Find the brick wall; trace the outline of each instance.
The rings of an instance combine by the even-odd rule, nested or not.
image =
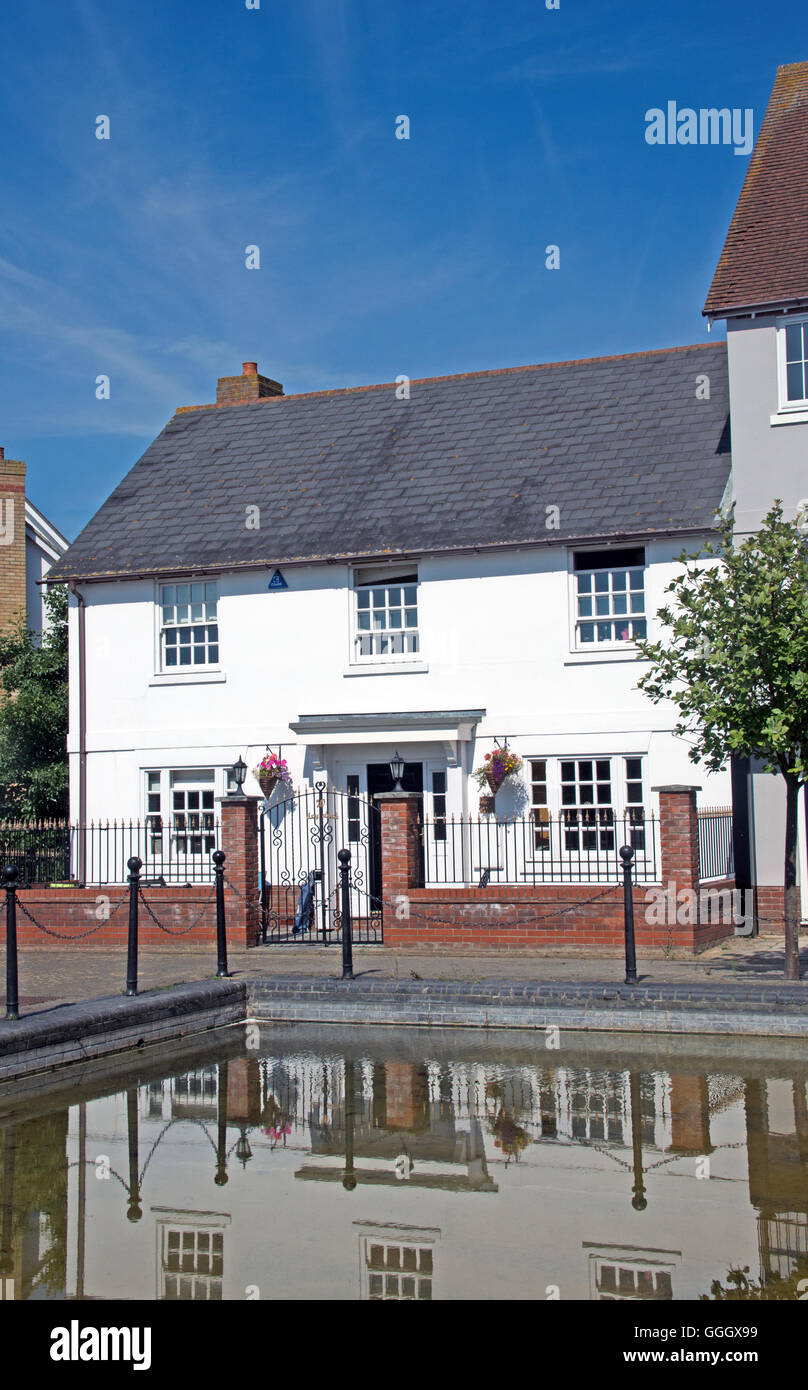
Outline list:
[[[623,885],[546,884],[538,886],[500,886],[451,888],[416,886],[418,873],[417,800],[412,796],[391,794],[380,799],[382,834],[382,869],[385,945],[395,946],[455,946],[466,949],[563,947],[577,950],[598,949],[622,950],[624,943]],[[715,922],[702,912],[698,874],[698,833],[695,791],[689,788],[667,788],[659,796],[666,813],[660,819],[660,841],[663,881],[657,886],[634,885],[635,936],[638,947],[658,954],[675,950],[696,953],[734,933],[732,919]],[[704,885],[712,891],[733,888],[732,880]],[[686,897],[676,898],[683,891],[697,894],[691,906]],[[663,885],[671,889],[670,900],[663,895]]]
[[[37,887],[18,889],[17,933],[20,946],[55,946],[59,943],[29,922],[21,908],[25,909],[45,927],[76,940],[76,945],[99,946],[126,946],[128,930],[128,887],[49,888]],[[139,941],[141,945],[186,948],[204,943],[211,945],[211,961],[215,961],[216,921],[215,899],[212,885],[143,888],[143,896],[157,917],[165,926],[175,931],[187,927],[203,913],[197,927],[183,936],[173,937],[159,930],[149,917],[141,902],[139,910]],[[237,919],[228,924],[228,940],[240,945]],[[109,909],[109,920],[98,917]],[[91,935],[82,935],[97,926]]]
[[[25,462],[0,458],[0,632],[8,630],[20,616],[24,616],[26,611],[25,485],[26,466]]]
[[[420,887],[417,800],[403,793],[380,797],[385,944],[392,946],[529,949],[541,947],[621,951],[625,941],[622,885],[548,884],[538,886]],[[732,879],[701,885],[693,878],[695,798],[672,793],[661,827],[661,863],[679,876],[656,886],[634,886],[635,930],[638,948],[652,953],[697,952],[733,934],[732,918],[712,921],[700,899],[700,891],[719,893],[734,888]],[[228,796],[222,800],[222,847],[225,852],[225,902],[228,942],[233,947],[255,946],[259,935],[257,799]],[[20,900],[46,927],[73,935],[90,945],[123,945],[126,940],[128,916],[126,888],[35,888],[20,890]],[[144,895],[161,922],[173,929],[185,927],[202,914],[194,932],[175,938],[160,932],[141,906],[139,936],[145,945],[167,947],[215,942],[215,904],[212,885],[144,889]],[[272,890],[269,905],[284,926],[292,922],[300,887]],[[759,889],[759,911],[782,913],[783,889]],[[20,944],[45,945],[51,941],[19,914]],[[99,898],[106,897],[111,910],[121,904],[114,916],[89,937],[80,935],[98,923]],[[673,890],[690,889],[696,893],[695,910],[680,907]],[[689,871],[691,884],[681,882]]]
[[[785,928],[785,891],[783,885],[758,885],[754,892],[759,930],[763,933],[784,932]]]
[[[128,887],[121,885],[79,887],[71,885],[61,888],[36,886],[17,890],[18,903],[47,929],[75,939],[77,945],[98,946],[125,946],[128,933]],[[257,800],[233,797],[222,800],[222,847],[225,853],[225,911],[228,945],[238,949],[256,944],[260,925],[258,888]],[[199,945],[210,945],[215,960],[216,926],[215,888],[213,883],[142,887],[143,898],[167,931],[163,931],[152,920],[142,900],[139,906],[139,941],[143,946],[187,949]],[[57,942],[18,911],[17,916],[18,940],[21,946],[49,946]],[[170,935],[192,925],[197,924],[183,935]],[[100,915],[108,910],[110,916],[104,921]],[[4,929],[0,925],[0,940],[4,939]]]

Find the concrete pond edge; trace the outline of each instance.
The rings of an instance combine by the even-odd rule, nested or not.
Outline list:
[[[254,980],[214,979],[145,992],[133,998],[116,996],[43,1010],[12,1022],[0,1021],[0,1085],[19,1078],[60,1073],[86,1063],[203,1035],[239,1024],[299,1024],[454,1029],[544,1031],[550,1028],[597,1033],[808,1039],[808,992],[800,984],[767,991],[769,997],[750,997],[750,992],[714,988],[686,991],[676,986],[633,989],[601,985],[529,985],[490,981],[486,983],[316,980],[259,978]]]

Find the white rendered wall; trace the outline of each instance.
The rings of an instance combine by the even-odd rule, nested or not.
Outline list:
[[[630,650],[572,652],[570,577],[564,549],[424,560],[419,567],[420,670],[369,672],[351,664],[351,570],[338,563],[285,569],[288,591],[268,592],[270,570],[219,577],[220,672],[165,683],[158,672],[157,586],[148,580],[86,585],[88,818],[141,817],[146,767],[229,767],[241,753],[252,768],[267,745],[282,745],[296,781],[317,779],[310,754],[288,727],[302,715],[486,709],[473,746],[455,748],[461,767],[448,769],[453,811],[462,810],[466,774],[498,740],[506,738],[522,757],[587,756],[630,753],[648,754],[648,786],[674,781],[700,784],[702,804],[729,804],[729,774],[710,776],[689,761],[686,746],[672,736],[675,710],[653,704],[634,687],[643,669]],[[348,765],[387,761],[398,745],[407,760],[434,758],[445,767],[444,735],[391,732],[325,750],[325,772],[336,781]],[[663,605],[665,586],[676,572],[680,543],[658,540],[647,545],[646,598],[649,615]],[[77,766],[78,728],[77,606],[71,601],[71,758],[74,816],[78,815]]]

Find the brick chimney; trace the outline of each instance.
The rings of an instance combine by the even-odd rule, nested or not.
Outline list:
[[[4,449],[0,447],[0,631],[6,631],[22,616],[26,615],[26,546],[25,523],[25,487],[26,465],[22,461],[6,459]]]
[[[216,404],[222,406],[252,403],[267,397],[283,395],[283,388],[281,384],[258,373],[257,362],[243,362],[241,376],[218,378]]]

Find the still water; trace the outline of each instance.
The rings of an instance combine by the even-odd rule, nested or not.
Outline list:
[[[5,1088],[0,1095],[0,1292],[13,1299],[110,1298],[158,1300],[696,1299],[746,1265],[751,1281],[777,1282],[791,1298],[808,1268],[808,1045],[767,1040],[585,1038],[531,1034],[290,1028],[238,1029],[89,1076],[56,1092]]]

